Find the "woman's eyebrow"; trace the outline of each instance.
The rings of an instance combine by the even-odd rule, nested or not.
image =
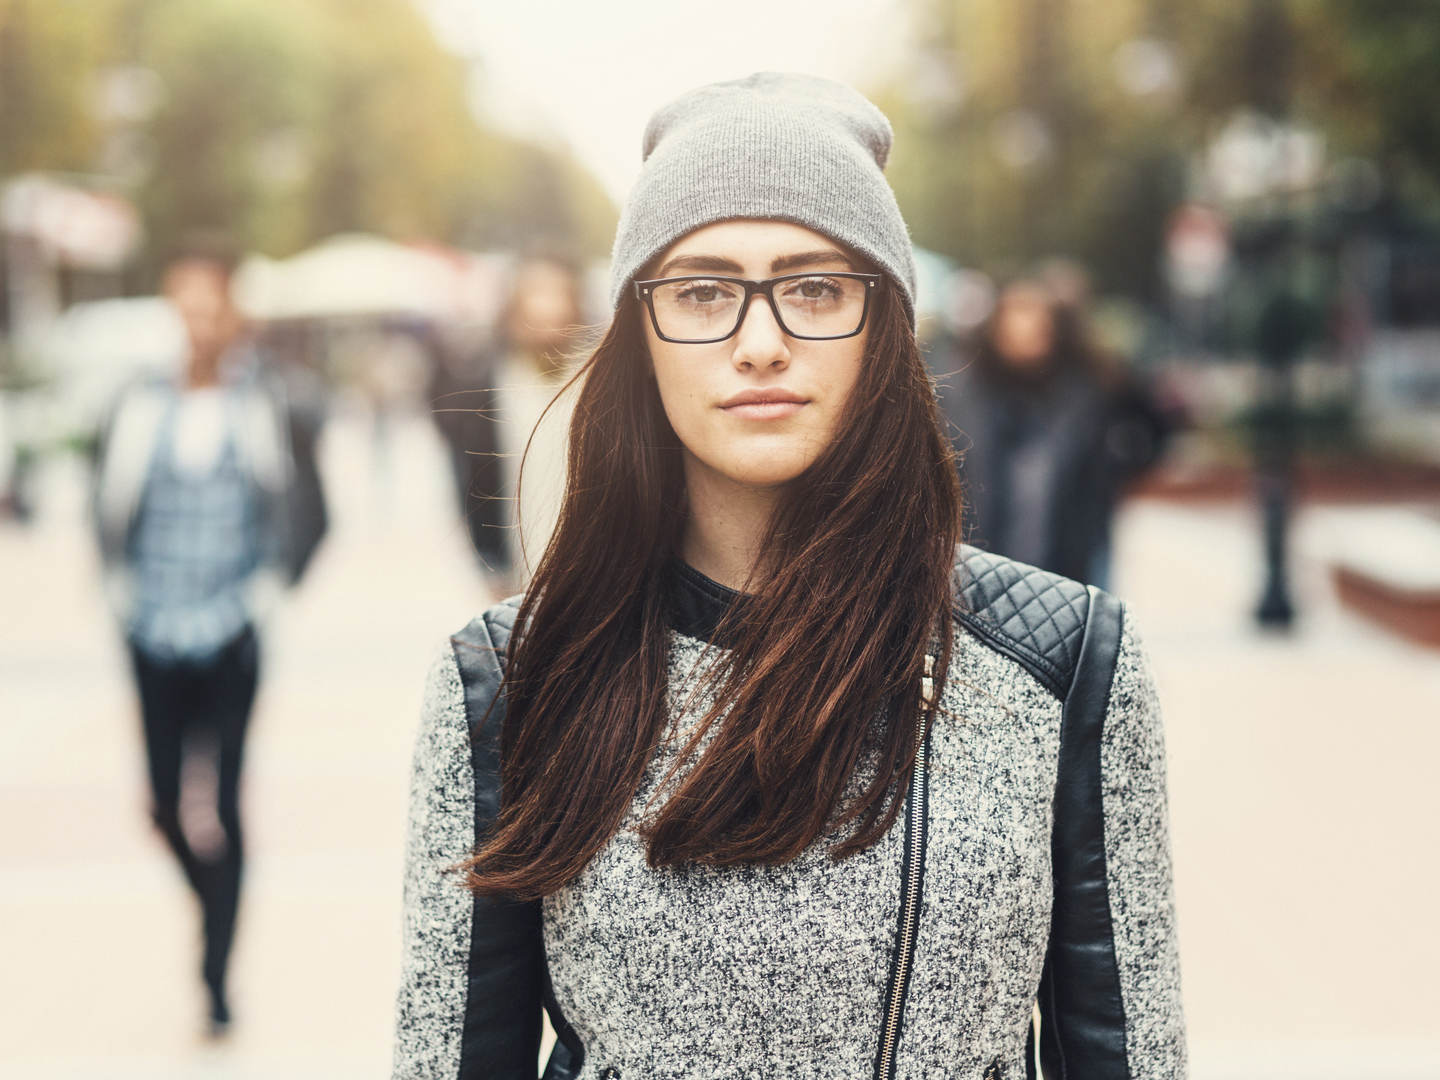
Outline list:
[[[687,270],[738,275],[743,273],[743,267],[734,261],[721,257],[706,255],[683,255],[670,260],[661,267],[658,273],[659,277],[669,277],[674,270]]]
[[[823,249],[782,256],[772,261],[771,266],[772,273],[838,262],[852,271],[856,270],[854,262],[841,251],[834,249]]]

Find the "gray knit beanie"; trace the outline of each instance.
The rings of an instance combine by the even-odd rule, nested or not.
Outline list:
[[[644,166],[621,213],[611,265],[611,304],[617,308],[629,283],[647,262],[694,229],[720,221],[741,218],[781,220],[800,224],[833,238],[872,261],[900,286],[913,320],[916,284],[912,245],[893,193],[883,175],[893,138],[889,122],[877,107],[846,84],[807,75],[766,72],[693,90],[658,110],[647,125],[643,146]]]

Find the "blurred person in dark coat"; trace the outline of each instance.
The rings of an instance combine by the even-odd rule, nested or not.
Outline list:
[[[309,424],[290,415],[282,382],[267,371],[230,297],[231,261],[208,253],[179,258],[164,273],[163,292],[175,304],[187,331],[189,355],[180,377],[139,382],[122,391],[100,435],[96,472],[95,508],[107,594],[128,642],[140,700],[155,821],[202,905],[204,940],[202,975],[208,992],[210,1031],[220,1035],[231,1022],[225,978],[236,920],[243,856],[238,790],[245,735],[259,676],[259,627],[283,589],[297,580],[325,528],[312,445],[296,453],[295,432],[308,439]]]
[[[981,327],[971,350],[956,349],[939,383],[940,401],[961,454],[960,474],[965,487],[967,538],[979,547],[1102,588],[1108,584],[1112,517],[1125,483],[1157,458],[1166,428],[1156,408],[1120,367],[1093,347],[1085,324],[1085,290],[1074,269],[1056,266],[1034,279],[1018,280],[1002,290],[990,319]]]
[[[510,297],[491,345],[467,350],[439,345],[431,396],[436,421],[450,448],[461,508],[473,546],[498,599],[521,588],[547,545],[563,495],[569,408],[567,401],[556,402],[541,424],[541,419],[567,378],[576,330],[582,319],[579,275],[568,263],[551,258],[526,258],[517,266]],[[525,464],[523,485],[519,482],[522,458]]]

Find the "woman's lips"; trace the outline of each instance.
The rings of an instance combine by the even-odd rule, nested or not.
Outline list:
[[[725,402],[720,406],[729,415],[749,421],[770,421],[791,417],[804,408],[808,400],[793,392],[782,390],[772,390],[756,391],[742,391]]]
[[[728,415],[751,421],[765,421],[783,419],[795,415],[807,404],[802,401],[785,400],[787,401],[745,403],[724,407]]]

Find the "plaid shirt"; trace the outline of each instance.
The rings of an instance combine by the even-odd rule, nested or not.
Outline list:
[[[174,450],[177,409],[173,405],[163,423],[131,537],[130,556],[136,582],[136,604],[129,630],[132,640],[144,653],[160,661],[203,661],[215,655],[251,622],[245,595],[248,579],[262,561],[258,498],[240,462],[235,438],[233,410],[226,407],[224,445],[210,472],[197,475],[176,468]]]

